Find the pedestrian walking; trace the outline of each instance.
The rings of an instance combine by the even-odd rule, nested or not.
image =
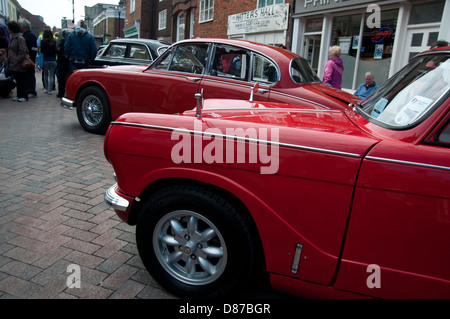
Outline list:
[[[0,49],[8,49],[10,40],[8,34],[9,36],[7,29],[2,25],[0,25]]]
[[[329,59],[325,65],[324,72],[323,83],[327,84],[335,88],[340,89],[342,88],[342,75],[344,68],[343,61],[340,57],[341,53],[341,48],[338,46],[334,46],[329,49]]]
[[[10,96],[10,92],[16,87],[16,85],[9,73],[8,68],[7,57],[7,53],[6,49],[0,49],[0,96],[3,98],[7,98]]]
[[[65,95],[65,88],[67,77],[69,73],[69,61],[66,55],[64,47],[67,38],[73,31],[73,29],[67,29],[63,29],[60,33],[60,35],[57,40],[57,54],[58,60],[57,58],[58,81],[58,93],[57,97],[62,99]]]
[[[28,52],[25,39],[23,37],[20,33],[20,25],[15,21],[10,21],[7,25],[8,31],[11,35],[11,39],[8,52],[8,66],[10,73],[11,71],[16,82],[17,88],[17,96],[12,100],[22,102],[28,101],[28,88],[26,74],[26,70],[21,65],[22,61],[24,61],[26,57]]]
[[[37,39],[36,35],[31,31],[31,24],[28,20],[24,19],[20,19],[19,22],[20,28],[22,35],[26,42],[27,50],[28,48],[28,53],[32,61],[36,64],[36,57],[38,52]],[[35,67],[29,68],[25,70],[28,90],[28,97],[37,97],[36,86]]]
[[[79,27],[75,28],[74,32],[69,35],[65,43],[65,51],[66,55],[69,60],[69,75],[77,69],[89,68],[90,63],[96,58],[97,48],[94,37],[86,31],[85,27],[86,27],[85,23],[82,20]]]
[[[51,30],[45,30],[43,34],[43,38],[41,41],[41,52],[43,55],[43,62],[44,66],[43,70],[44,74],[44,93],[49,93],[47,94],[52,95],[52,91],[55,85],[55,75],[57,66],[56,55],[56,41]]]

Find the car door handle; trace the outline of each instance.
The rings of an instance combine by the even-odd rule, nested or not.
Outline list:
[[[258,89],[258,93],[263,94],[267,93],[270,91],[267,89],[260,89],[262,88]]]
[[[197,77],[187,77],[185,78],[191,81],[196,82],[197,82],[201,80],[201,78]]]

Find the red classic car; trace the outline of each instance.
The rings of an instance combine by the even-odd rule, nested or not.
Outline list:
[[[221,39],[195,39],[178,42],[171,47],[150,66],[116,66],[97,69],[79,70],[69,77],[66,86],[66,96],[62,102],[71,108],[76,107],[79,122],[84,129],[90,132],[103,134],[112,120],[127,112],[144,112],[174,114],[191,109],[195,102],[194,95],[203,91],[206,98],[246,99],[250,88],[259,82],[259,88],[254,97],[256,101],[268,101],[308,105],[312,108],[342,109],[357,98],[351,94],[323,85],[305,60],[292,52],[275,47],[241,40]]]
[[[112,122],[105,138],[105,155],[115,171],[117,183],[105,193],[105,198],[123,221],[136,226],[136,240],[140,256],[152,276],[173,293],[186,297],[214,297],[230,293],[251,282],[252,277],[270,273],[270,283],[275,289],[300,296],[315,297],[450,298],[450,47],[420,54],[388,81],[372,97],[348,110],[308,109],[308,105],[281,105],[277,103],[228,100],[204,100],[205,106],[198,95],[198,108],[178,115],[128,113]]]

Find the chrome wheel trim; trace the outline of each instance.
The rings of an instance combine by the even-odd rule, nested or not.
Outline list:
[[[227,261],[227,251],[225,242],[221,234],[215,225],[209,220],[203,216],[192,211],[184,210],[177,210],[165,215],[157,224],[153,236],[153,247],[158,260],[166,272],[176,279],[186,284],[195,285],[205,285],[215,281],[221,276],[225,269]]]
[[[93,95],[88,95],[83,101],[81,108],[82,116],[85,123],[90,126],[96,126],[100,124],[103,118],[104,114],[103,104],[97,96]]]

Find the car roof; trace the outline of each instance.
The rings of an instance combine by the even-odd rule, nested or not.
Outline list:
[[[238,46],[253,50],[267,55],[273,57],[279,54],[287,57],[291,59],[298,56],[298,55],[293,52],[287,50],[282,48],[270,45],[254,42],[246,40],[237,39],[219,38],[195,38],[193,39],[182,40],[174,44],[174,45],[182,43],[197,43],[201,42],[206,43],[227,44],[235,46]]]
[[[121,38],[117,39],[114,39],[109,42],[112,43],[116,42],[129,43],[133,43],[142,44],[153,45],[166,46],[170,46],[170,44],[169,43],[165,43],[154,39],[138,38]]]

